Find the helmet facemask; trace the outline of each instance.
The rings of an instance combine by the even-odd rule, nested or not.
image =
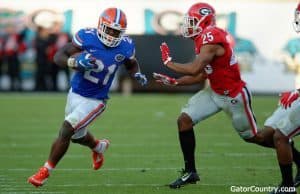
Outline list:
[[[118,46],[121,42],[124,35],[126,29],[121,28],[118,24],[115,24],[115,23],[111,25],[104,22],[100,22],[98,29],[98,34],[99,32],[100,39],[103,43],[104,44],[109,47],[114,47]]]
[[[181,27],[181,31],[183,36],[187,38],[191,38],[194,39],[196,35],[197,36],[201,35],[202,32],[209,26],[215,25],[215,11],[213,7],[206,3],[196,3],[190,7],[188,11],[185,15],[184,17],[183,24]]]
[[[202,17],[201,20],[197,20],[199,19],[195,17],[192,17],[186,14],[184,17],[184,21],[181,27],[181,32],[183,36],[183,37],[188,38],[193,37],[201,33],[203,29],[200,26],[200,24],[202,20]]]
[[[300,11],[296,10],[295,13],[295,14],[293,25],[294,29],[298,34],[300,31]]]

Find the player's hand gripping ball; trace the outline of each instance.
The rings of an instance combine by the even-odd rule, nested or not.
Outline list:
[[[81,71],[85,71],[93,69],[95,69],[98,67],[96,63],[96,59],[89,53],[84,51],[84,52],[77,53],[73,55],[69,58],[67,63],[69,67],[70,67],[76,70]]]

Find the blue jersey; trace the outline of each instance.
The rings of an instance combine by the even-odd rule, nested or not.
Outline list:
[[[116,72],[119,66],[123,64],[125,60],[133,58],[135,53],[135,49],[133,41],[128,36],[124,36],[120,44],[116,47],[107,47],[102,43],[98,34],[97,29],[93,28],[86,28],[78,31],[72,39],[72,43],[77,47],[89,53],[97,59],[96,62],[99,68],[83,72],[77,71],[73,77],[71,83],[72,91],[82,96],[91,98],[102,99],[108,99],[108,93]]]

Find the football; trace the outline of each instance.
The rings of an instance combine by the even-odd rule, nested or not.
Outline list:
[[[78,52],[72,55],[69,58],[67,62],[68,66],[73,69],[76,70],[82,71],[94,68],[96,68],[96,59],[89,53],[85,51],[81,51],[83,52]]]

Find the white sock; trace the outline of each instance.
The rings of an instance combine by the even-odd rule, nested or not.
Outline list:
[[[49,171],[50,173],[55,167],[54,166],[47,161],[46,163],[45,161],[44,167],[46,167]]]
[[[94,151],[98,153],[104,153],[106,149],[107,143],[104,141],[99,141],[98,143],[93,150]]]

